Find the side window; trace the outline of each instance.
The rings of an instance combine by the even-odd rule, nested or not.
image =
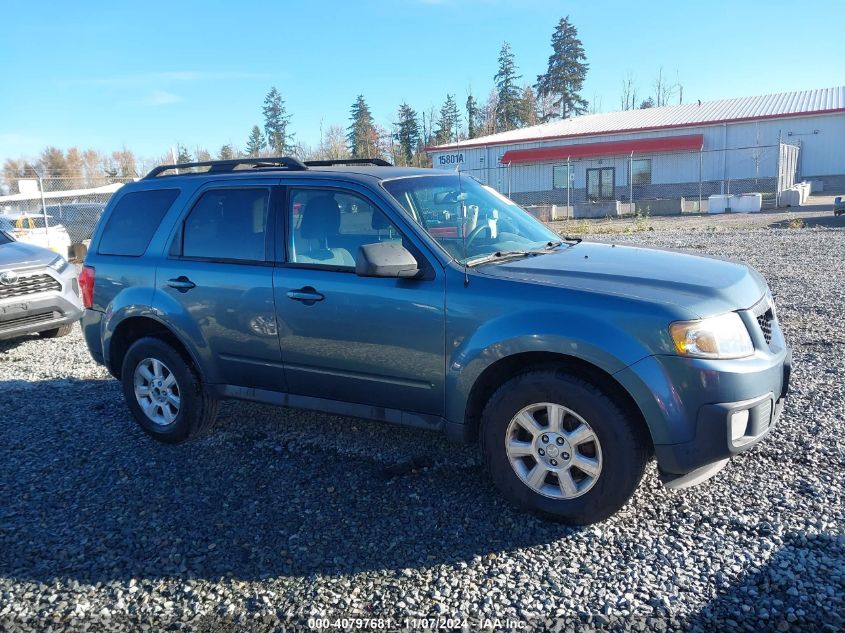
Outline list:
[[[194,258],[263,262],[266,258],[266,236],[270,191],[265,188],[229,188],[206,191],[197,202],[183,223],[182,256]]]
[[[398,230],[382,211],[372,205],[364,198],[356,194],[327,189],[294,189],[290,191],[289,223],[290,229],[289,261],[296,263],[354,269],[356,252],[360,246],[381,241],[402,241],[402,237]]]
[[[164,190],[151,190],[128,193],[122,197],[112,211],[104,228],[98,247],[98,253],[102,255],[141,256],[146,250],[161,220],[179,194],[178,189],[168,189]]]

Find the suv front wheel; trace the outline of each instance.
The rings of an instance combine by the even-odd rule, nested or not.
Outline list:
[[[531,371],[512,378],[495,392],[483,411],[481,437],[483,454],[494,483],[512,503],[529,510],[568,523],[584,525],[603,520],[613,514],[627,502],[640,482],[648,455],[647,446],[631,419],[612,399],[591,383],[561,371]]]
[[[209,395],[191,364],[174,348],[160,339],[152,337],[144,337],[132,344],[123,360],[121,378],[125,399],[136,420],[147,434],[162,442],[169,443],[178,443],[197,436],[210,428],[216,419],[218,401]]]

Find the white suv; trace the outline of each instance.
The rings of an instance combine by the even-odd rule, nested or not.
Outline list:
[[[70,333],[72,325],[82,316],[82,310],[79,286],[75,268],[61,255],[42,247],[18,241],[8,232],[0,231],[0,340],[35,333],[49,339]]]

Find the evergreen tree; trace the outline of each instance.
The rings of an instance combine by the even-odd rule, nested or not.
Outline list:
[[[374,158],[377,151],[378,137],[373,117],[363,96],[359,94],[350,111],[351,124],[348,128],[347,139],[352,158]]]
[[[399,108],[394,137],[398,144],[398,163],[404,165],[411,165],[416,154],[417,154],[420,142],[420,130],[417,113],[408,104],[403,102]]]
[[[530,84],[523,87],[520,103],[520,117],[521,121],[524,126],[531,126],[538,123],[538,117],[536,105],[536,99],[534,91]]]
[[[648,97],[648,98],[642,101],[639,106],[639,109],[646,109],[650,108],[655,107],[654,99],[652,97]]]
[[[231,160],[235,158],[235,153],[231,144],[224,144],[220,149],[218,153],[218,160]]]
[[[246,145],[246,152],[249,157],[258,157],[267,145],[259,125],[254,125],[252,129]]]
[[[457,141],[459,136],[460,114],[455,100],[452,94],[447,94],[446,100],[440,110],[439,118],[437,123],[438,127],[435,133],[435,144],[445,144]]]
[[[556,118],[568,118],[586,112],[588,103],[580,94],[589,65],[585,63],[586,56],[575,26],[571,24],[568,16],[560,20],[552,36],[553,53],[549,56],[547,72],[538,76],[536,87],[538,97],[552,96],[554,109],[546,115],[545,120]]]
[[[479,106],[474,96],[470,93],[467,98],[466,104],[467,128],[468,138],[472,139],[476,137],[478,133]]]
[[[177,150],[177,163],[181,164],[185,163],[189,163],[193,162],[192,156],[186,147],[179,144]]]
[[[272,87],[265,98],[263,107],[265,142],[271,153],[278,156],[293,153],[293,134],[287,132],[291,117],[287,112],[283,98],[276,88]]]
[[[518,85],[518,81],[522,76],[517,74],[517,69],[512,51],[509,44],[505,42],[501,48],[498,61],[499,67],[494,79],[497,92],[497,106],[496,115],[497,127],[499,131],[506,131],[520,127],[522,121],[520,116],[521,110],[521,90]]]

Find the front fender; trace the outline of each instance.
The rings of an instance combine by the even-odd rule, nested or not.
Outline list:
[[[513,355],[529,352],[554,353],[576,358],[596,366],[611,375],[652,353],[647,344],[632,334],[629,328],[621,328],[600,313],[584,314],[571,310],[529,311],[511,314],[486,322],[461,341],[455,341],[446,373],[447,398],[446,417],[451,422],[464,423],[467,404],[473,386],[486,369],[498,361]]]

